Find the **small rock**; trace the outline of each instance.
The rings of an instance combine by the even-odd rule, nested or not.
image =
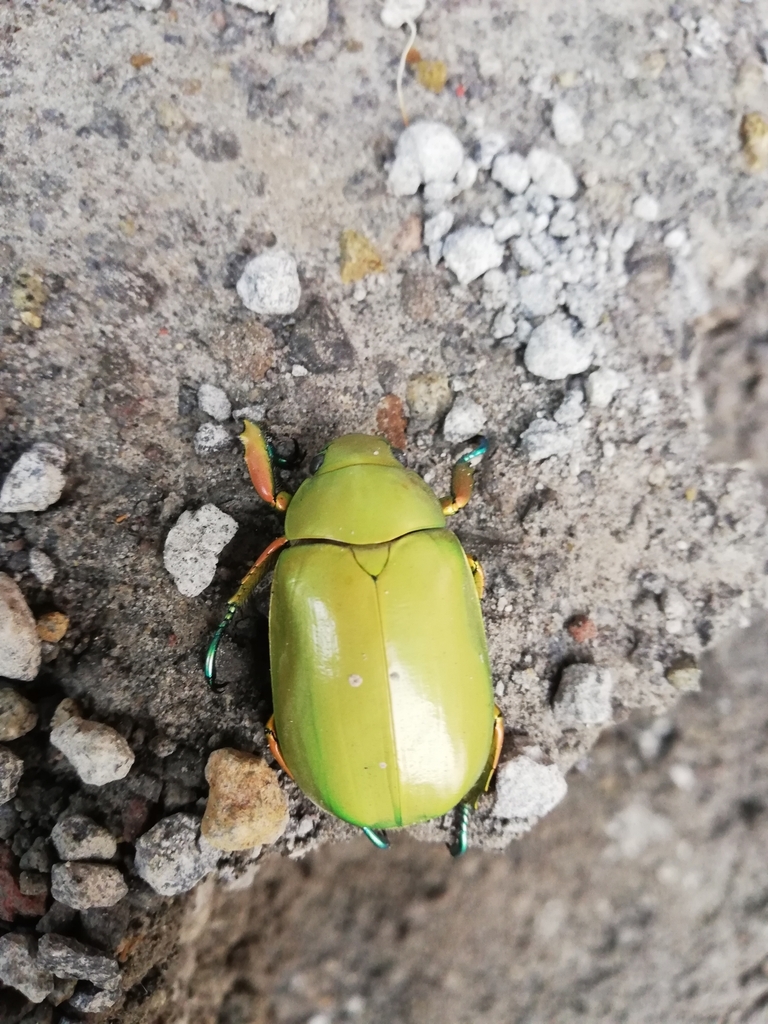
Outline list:
[[[41,442],[34,445],[15,462],[6,478],[0,491],[0,512],[14,513],[26,511],[43,511],[60,499],[66,480],[62,471],[67,461],[67,453],[53,443]]]
[[[586,393],[590,405],[600,409],[608,407],[617,391],[628,387],[629,382],[625,374],[613,370],[609,368],[600,368],[589,375],[586,382]]]
[[[65,636],[69,626],[69,619],[64,613],[52,611],[43,615],[37,620],[36,627],[37,632],[40,639],[43,643],[57,643]]]
[[[39,671],[41,660],[41,648],[34,618],[19,587],[10,576],[0,572],[0,676],[25,681],[32,681]]]
[[[659,217],[659,202],[647,193],[636,198],[632,206],[632,213],[638,219],[649,223],[657,221]]]
[[[443,245],[443,258],[446,264],[454,273],[461,284],[466,284],[476,279],[490,269],[501,266],[504,255],[504,248],[495,240],[492,229],[486,227],[466,226],[448,235]]]
[[[44,899],[48,896],[49,888],[49,881],[47,875],[34,871],[20,871],[19,878],[19,889],[22,894],[31,897],[41,897]]]
[[[232,407],[227,395],[224,390],[210,383],[203,383],[198,391],[198,405],[203,412],[218,421],[223,422],[229,419],[232,411]]]
[[[18,933],[10,933],[0,937],[0,981],[20,991],[26,998],[35,1003],[41,1003],[53,989],[54,981],[52,974],[38,965],[37,961],[35,940],[31,936]]]
[[[93,907],[111,907],[126,895],[128,888],[119,869],[111,865],[97,864],[82,862],[65,862],[53,865],[51,872],[51,893],[55,899],[77,910],[83,910]]]
[[[132,0],[133,4],[138,8],[149,11],[153,11],[157,10],[161,7],[163,0]]]
[[[123,778],[128,774],[135,759],[135,755],[125,739],[114,729],[106,724],[86,720],[73,715],[51,729],[50,741],[70,762],[83,782],[90,785],[101,786]]]
[[[81,980],[88,980],[103,988],[113,986],[120,977],[120,970],[117,961],[103,954],[98,950],[68,937],[55,934],[48,934],[39,940],[37,957],[39,966],[62,978],[73,978]]]
[[[506,136],[501,132],[494,130],[490,130],[484,133],[479,138],[476,144],[474,155],[479,167],[485,170],[491,169],[495,157],[502,152],[507,144]]]
[[[340,238],[340,276],[342,283],[346,284],[361,281],[370,274],[385,272],[386,268],[380,254],[371,241],[364,235],[354,230],[349,229],[342,232]],[[365,291],[361,297],[365,298]]]
[[[486,309],[495,310],[507,306],[510,300],[510,284],[508,276],[500,269],[494,268],[483,274],[483,305]]]
[[[555,422],[562,426],[571,426],[580,421],[584,415],[584,393],[580,388],[576,387],[571,389],[565,396],[563,401],[554,414],[554,418]]]
[[[164,565],[175,581],[180,593],[188,597],[194,597],[201,593],[212,581],[217,567],[218,555],[234,536],[237,530],[237,522],[212,504],[206,504],[194,513],[187,511],[183,513],[169,532],[164,549]]]
[[[551,278],[541,273],[532,273],[520,277],[518,281],[518,287],[521,309],[524,315],[531,317],[547,316],[555,312],[558,306],[560,287],[558,283]]]
[[[319,38],[325,30],[328,21],[329,7],[329,0],[281,0],[276,12],[274,22],[275,39],[279,45],[287,47],[300,47]]]
[[[545,321],[532,332],[525,351],[524,360],[526,368],[533,374],[548,380],[559,380],[571,375],[584,372],[591,363],[593,355],[593,343],[589,337],[574,337],[567,322],[558,318],[552,318]]]
[[[415,194],[422,183],[441,182],[452,182],[464,162],[464,152],[460,141],[446,125],[431,121],[420,121],[411,125],[402,132],[397,142],[395,159],[389,174],[388,186],[392,194],[399,196]]]
[[[574,443],[574,439],[570,431],[545,418],[534,420],[526,430],[520,435],[520,447],[531,462],[539,462],[553,456],[564,456],[572,451]]]
[[[55,578],[56,574],[55,566],[52,560],[45,552],[38,548],[32,548],[29,553],[29,569],[42,585],[47,586],[51,584]]]
[[[521,819],[533,823],[553,809],[566,796],[567,784],[557,765],[544,765],[523,754],[511,760],[498,769],[496,783],[496,800],[491,813],[495,817],[508,820]]]
[[[749,171],[753,173],[758,173],[768,168],[768,120],[759,113],[754,111],[744,115],[741,122],[739,132],[746,164]]]
[[[406,398],[410,415],[411,426],[416,430],[425,430],[437,423],[451,406],[452,394],[448,379],[444,374],[426,373],[411,377],[407,383]]]
[[[493,329],[493,336],[495,340],[499,340],[511,338],[515,334],[516,326],[515,318],[510,310],[504,309],[499,312],[494,320]]]
[[[443,434],[448,444],[456,444],[469,439],[480,433],[486,425],[486,416],[482,407],[464,392],[460,392],[456,397],[450,410],[446,415],[443,427]]]
[[[584,139],[584,131],[580,116],[574,108],[564,101],[560,100],[555,103],[552,113],[552,127],[557,142],[564,147],[569,147],[581,143]]]
[[[540,272],[544,269],[546,262],[544,258],[538,250],[526,236],[520,238],[516,238],[512,244],[512,250],[515,258],[521,269],[533,272]]]
[[[280,1],[281,0],[228,0],[228,2],[242,6],[256,13],[274,14]]]
[[[407,443],[405,431],[407,423],[404,413],[403,403],[399,396],[390,393],[383,396],[378,405],[376,415],[377,432],[383,435],[394,448],[405,450]]]
[[[56,707],[50,723],[51,730],[55,728],[70,718],[75,717],[82,718],[81,710],[77,702],[70,698],[64,698]]]
[[[8,840],[12,837],[19,827],[20,823],[20,817],[14,806],[9,803],[4,805],[0,805],[0,841]]]
[[[23,760],[5,746],[0,746],[0,804],[5,804],[15,796],[24,768]]]
[[[58,1006],[67,1001],[74,994],[77,984],[76,979],[63,979],[54,977],[54,988],[47,998],[50,1003],[54,1006]],[[60,1017],[57,1024],[67,1024],[67,1017]]]
[[[236,290],[246,308],[258,314],[269,316],[285,315],[295,312],[299,305],[301,292],[296,261],[288,252],[278,249],[269,249],[254,258],[247,263],[237,283]]]
[[[494,223],[493,227],[494,237],[496,241],[502,244],[511,238],[522,234],[522,226],[518,217],[514,216],[504,216],[498,218]]]
[[[520,153],[510,153],[497,155],[493,161],[492,178],[500,184],[509,192],[519,196],[525,192],[531,180],[531,174],[525,158]]]
[[[554,699],[553,710],[556,720],[562,729],[575,729],[584,726],[594,726],[606,724],[613,719],[613,711],[611,701],[613,690],[613,676],[609,669],[601,669],[589,664],[575,664],[566,667],[563,671],[561,681]]]
[[[541,191],[552,197],[562,199],[571,199],[578,190],[578,182],[571,168],[561,157],[542,149],[535,148],[528,154],[527,163],[531,178]]]
[[[424,245],[429,246],[436,242],[441,240],[450,230],[453,225],[454,219],[454,214],[447,210],[442,210],[434,216],[426,220],[424,224],[423,239]]]
[[[122,989],[119,984],[106,989],[101,989],[88,982],[81,982],[77,987],[68,1004],[73,1009],[81,1013],[92,1014],[101,1013],[114,1007],[122,996]]]
[[[38,836],[33,842],[31,846],[22,854],[19,860],[19,864],[20,868],[26,871],[32,871],[40,873],[49,873],[51,866],[51,857],[46,837]]]
[[[195,435],[193,444],[196,452],[199,456],[206,456],[224,450],[232,444],[232,438],[225,428],[220,423],[204,423],[198,429]]]
[[[110,832],[85,815],[77,814],[62,819],[55,825],[51,834],[51,838],[61,860],[109,860],[115,856],[117,848],[116,840]]]
[[[0,741],[6,742],[14,740],[24,735],[33,729],[37,723],[38,717],[35,705],[10,688],[0,689]]]
[[[207,762],[206,777],[211,788],[201,826],[201,832],[211,845],[221,850],[230,851],[249,849],[256,846],[273,844],[284,832],[289,821],[287,799],[278,782],[277,777],[261,757],[228,748],[213,751]]]
[[[700,684],[702,672],[695,664],[685,664],[678,666],[674,666],[667,671],[666,676],[671,685],[681,692],[699,692],[701,688]]]
[[[247,420],[254,423],[258,423],[264,420],[266,413],[266,407],[262,405],[253,404],[233,410],[232,417],[236,420]]]
[[[584,643],[597,638],[597,629],[595,624],[587,615],[579,614],[572,617],[567,624],[566,628],[571,637],[578,643]]]
[[[456,187],[461,191],[465,191],[471,188],[475,184],[478,173],[478,166],[474,160],[466,156],[456,176]]]
[[[598,326],[604,311],[604,302],[599,291],[581,286],[570,286],[564,289],[563,301],[570,314],[582,323],[585,328],[593,329]]]
[[[136,841],[135,871],[157,892],[167,896],[176,895],[190,890],[216,866],[220,853],[200,835],[200,821],[188,813],[177,813],[163,819]]]
[[[426,4],[426,0],[386,0],[379,16],[383,25],[391,29],[396,29],[409,22],[414,22],[423,14]]]

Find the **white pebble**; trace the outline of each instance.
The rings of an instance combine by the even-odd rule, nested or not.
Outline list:
[[[568,199],[575,195],[578,190],[578,182],[570,166],[560,157],[548,151],[538,148],[534,148],[529,152],[526,163],[532,180],[541,190],[550,196],[562,199]]]
[[[511,338],[515,334],[516,326],[516,322],[511,311],[507,309],[499,311],[494,321],[493,328],[493,335],[494,339],[498,340]]]
[[[223,422],[229,419],[231,415],[231,404],[224,390],[212,384],[203,383],[198,391],[198,405],[202,411],[217,421]]]
[[[567,784],[557,764],[544,765],[525,755],[521,755],[507,762],[498,769],[496,783],[496,800],[491,813],[495,817],[508,820],[521,819],[533,823],[553,809],[567,794]]]
[[[56,569],[52,560],[45,552],[38,548],[32,548],[29,553],[29,564],[30,570],[40,583],[46,586],[50,585],[56,577]]]
[[[301,290],[296,262],[291,254],[279,249],[270,249],[255,257],[247,263],[237,283],[237,292],[246,308],[260,315],[285,315],[295,312],[300,302]]]
[[[292,47],[299,47],[318,38],[327,26],[329,10],[329,0],[281,0],[274,18],[274,30],[276,42],[281,46]]]
[[[665,235],[663,240],[666,247],[673,250],[678,250],[683,248],[687,241],[686,232],[681,228],[677,228],[670,231]]]
[[[483,278],[483,304],[486,309],[494,310],[506,306],[510,298],[510,286],[508,277],[501,269],[495,268],[486,272]]]
[[[594,726],[606,724],[612,720],[613,714],[611,699],[613,691],[613,676],[609,669],[601,669],[589,664],[575,664],[565,667],[553,704],[553,712],[556,720],[562,729],[574,729],[584,726]]]
[[[426,4],[426,0],[386,0],[379,16],[384,26],[391,29],[396,29],[409,22],[414,22],[423,14]]]
[[[306,367],[301,364],[293,364],[291,370],[291,375],[295,378],[305,377],[309,375],[309,371]]]
[[[519,277],[518,284],[521,309],[524,315],[532,317],[548,316],[557,310],[560,289],[557,283],[540,272]]]
[[[633,203],[632,210],[633,215],[638,219],[650,223],[658,220],[660,210],[658,201],[647,193],[636,198]]]
[[[50,741],[70,762],[83,782],[90,785],[101,786],[123,778],[127,775],[135,759],[134,753],[126,741],[116,730],[105,724],[86,720],[77,715],[71,715],[53,726],[50,733]]]
[[[427,219],[424,224],[423,233],[423,242],[427,247],[431,246],[434,242],[440,241],[450,230],[453,225],[454,219],[454,214],[447,210],[442,210],[434,216]]]
[[[19,457],[12,467],[6,478],[0,491],[0,512],[13,513],[27,511],[44,511],[60,498],[66,482],[65,477],[62,471],[67,461],[66,453],[58,446],[45,442],[39,442]]]
[[[526,430],[520,435],[520,447],[531,462],[539,462],[554,456],[559,457],[569,454],[573,450],[574,440],[571,432],[546,418],[541,418],[534,420]]]
[[[555,103],[552,113],[552,127],[557,142],[564,147],[574,146],[582,142],[584,138],[584,132],[580,116],[574,108],[564,101],[560,100]]]
[[[220,424],[205,423],[200,426],[195,435],[193,444],[197,454],[203,456],[223,450],[231,444],[231,437],[225,428]]]
[[[454,273],[461,284],[467,284],[479,277],[491,268],[499,267],[503,263],[504,249],[494,238],[492,228],[469,226],[459,229],[448,236],[443,245],[443,258],[446,264]]]
[[[515,258],[521,269],[535,272],[542,271],[545,266],[545,259],[539,251],[527,237],[516,238],[512,245],[512,250]]]
[[[452,182],[462,165],[465,155],[460,141],[447,125],[431,121],[420,121],[411,125],[402,132],[397,142],[395,160],[389,173],[389,189],[395,195],[413,195],[421,183],[440,182]]]
[[[469,439],[480,433],[486,424],[486,418],[483,408],[465,393],[461,392],[456,397],[451,408],[444,419],[443,434],[448,444],[456,444]]]
[[[452,182],[434,181],[426,184],[424,188],[424,200],[428,212],[434,212],[438,211],[448,202],[454,199],[459,194],[456,185]]]
[[[19,587],[10,576],[0,572],[0,677],[25,681],[31,681],[37,676],[41,661],[41,648],[34,618]]]
[[[532,334],[533,328],[529,321],[520,318],[517,323],[516,332],[517,338],[520,344],[525,344]]]
[[[560,380],[570,375],[582,373],[588,368],[592,361],[594,350],[593,339],[589,336],[574,337],[568,323],[562,318],[552,317],[533,330],[527,345],[524,356],[525,367],[534,375],[550,380]]]
[[[154,11],[159,9],[162,4],[163,0],[133,0],[134,6],[149,11]]]
[[[556,423],[565,426],[573,425],[581,420],[585,414],[584,405],[584,393],[578,386],[570,390],[564,397],[563,401],[554,414],[554,419]]]
[[[606,367],[601,367],[588,376],[586,383],[586,393],[590,406],[601,409],[608,407],[617,391],[628,387],[629,381],[625,374]]]
[[[429,246],[428,253],[430,263],[434,266],[436,266],[442,257],[443,244],[441,240],[433,243]]]
[[[518,217],[514,216],[504,216],[498,218],[494,223],[493,227],[494,237],[496,241],[502,244],[512,238],[522,234],[522,226]]]
[[[507,143],[506,136],[501,132],[494,130],[490,130],[483,133],[478,139],[475,149],[474,155],[479,167],[485,170],[489,170],[493,163],[494,159],[505,147]]]
[[[463,161],[456,176],[456,187],[461,191],[465,191],[471,188],[475,184],[478,173],[478,165],[472,158],[466,157]]]
[[[518,195],[524,193],[530,183],[531,177],[529,168],[525,158],[519,153],[499,154],[493,161],[492,178],[500,184],[510,193]]]
[[[234,536],[237,530],[237,522],[212,504],[206,504],[194,513],[184,511],[168,534],[164,549],[164,565],[173,578],[180,592],[187,597],[198,596],[211,582],[215,574],[219,553]]]
[[[254,423],[260,422],[265,419],[266,409],[264,405],[253,404],[243,407],[234,410],[232,414],[233,419],[238,420],[247,420]]]
[[[274,14],[280,0],[228,0],[228,2],[247,8],[256,13]],[[163,0],[159,0],[158,7]]]

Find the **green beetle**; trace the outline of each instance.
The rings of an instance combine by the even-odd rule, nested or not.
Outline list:
[[[247,421],[242,436],[246,463],[255,489],[274,509],[286,512],[284,535],[270,544],[244,578],[210,644],[204,668],[209,685],[216,689],[215,655],[225,628],[262,578],[274,568],[269,615],[269,639],[274,713],[266,729],[274,758],[316,805],[358,827],[380,848],[389,845],[384,831],[441,816],[460,804],[458,837],[450,850],[455,856],[466,851],[469,814],[493,778],[503,739],[503,719],[494,704],[492,677],[480,607],[483,573],[444,522],[470,499],[475,467],[488,449],[484,438],[453,466],[451,496],[441,502],[418,475],[400,465],[384,438],[354,434],[333,440],[310,464],[311,475],[292,496],[274,489],[274,451],[259,427]]]

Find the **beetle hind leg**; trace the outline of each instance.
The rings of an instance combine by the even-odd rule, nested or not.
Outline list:
[[[503,716],[499,708],[495,706],[492,741],[487,761],[481,774],[474,786],[466,795],[459,805],[459,817],[456,837],[453,843],[449,845],[449,851],[453,857],[463,856],[468,847],[468,829],[471,812],[476,808],[482,794],[488,791],[499,761],[504,737],[504,723]]]
[[[371,842],[379,849],[388,849],[390,845],[385,833],[382,831],[367,827],[362,827],[362,831]]]
[[[454,514],[466,506],[470,499],[473,491],[475,469],[489,449],[489,442],[486,437],[478,436],[472,440],[473,449],[461,456],[453,466],[451,478],[451,496],[441,499],[441,504],[444,515],[449,516]]]

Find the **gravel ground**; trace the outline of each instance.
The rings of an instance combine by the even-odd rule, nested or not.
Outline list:
[[[468,3],[431,4],[419,19],[421,63],[406,71],[405,102],[414,125],[404,135],[394,90],[404,32],[383,26],[376,4],[334,3],[284,1],[274,18],[233,4],[65,0],[51,7],[10,1],[0,12],[0,219],[0,473],[3,666],[19,694],[5,697],[0,767],[3,919],[9,929],[0,968],[9,983],[25,970],[45,999],[81,1011],[150,1014],[180,907],[170,901],[218,866],[226,880],[248,871],[260,850],[220,857],[200,832],[209,752],[226,747],[263,756],[270,701],[264,623],[268,592],[259,594],[221,649],[222,697],[203,688],[201,657],[237,580],[281,526],[249,488],[235,438],[245,414],[312,454],[340,432],[384,430],[440,494],[463,442],[481,428],[494,442],[457,533],[487,571],[485,611],[497,695],[508,725],[498,790],[483,800],[471,832],[472,845],[499,850],[527,831],[565,793],[564,775],[587,756],[603,727],[636,711],[661,716],[698,683],[700,657],[766,604],[765,415],[768,208],[759,115],[768,116],[768,14],[759,2],[660,6],[645,0],[572,9]],[[123,964],[120,990],[78,974],[76,994],[61,992],[17,936],[36,928],[89,943]],[[319,813],[284,777],[270,773],[262,802],[283,825],[273,849],[296,857],[355,831]],[[120,843],[109,865],[65,860],[48,838],[59,820],[76,813],[107,829]],[[446,818],[411,830],[416,839],[444,841],[454,824]],[[445,61],[448,82],[437,94],[422,86],[441,74],[429,61]]]

